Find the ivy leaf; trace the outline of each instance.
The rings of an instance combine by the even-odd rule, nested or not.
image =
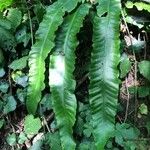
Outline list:
[[[89,124],[88,123],[84,125],[84,129],[85,128],[83,131],[84,135],[88,138],[91,136],[93,129],[93,127]]]
[[[25,117],[24,128],[25,133],[28,135],[32,135],[37,134],[39,130],[42,126],[41,127],[41,122],[39,118],[34,118],[34,116],[33,115],[29,115]]]
[[[79,136],[83,136],[82,135],[84,124],[84,120],[79,116],[77,116],[76,124],[75,129],[75,134],[76,132]]]
[[[11,8],[9,9],[8,10],[7,19],[11,22],[11,26],[13,31],[17,30],[16,29],[20,24],[22,19],[22,15],[21,11],[17,8]]]
[[[0,78],[4,76],[5,74],[5,70],[2,68],[0,68]]]
[[[9,68],[13,69],[15,71],[16,70],[20,70],[26,67],[28,58],[28,56],[25,56],[21,58],[13,61],[9,66]]]
[[[124,147],[125,150],[136,150],[137,146],[135,142],[133,141],[128,141],[126,142],[125,142],[123,147]]]
[[[47,143],[50,145],[51,149],[52,150],[58,150],[63,149],[61,147],[59,133],[57,132],[53,133],[52,135],[52,133],[48,133],[46,136]]]
[[[6,82],[0,82],[0,91],[4,93],[7,93],[9,86],[10,85]]]
[[[144,60],[140,62],[139,63],[138,65],[140,73],[147,79],[150,81],[150,61]]]
[[[0,130],[3,126],[5,121],[4,119],[0,119]]]
[[[136,38],[132,37],[131,41],[132,39],[132,44],[129,46],[130,50],[135,52],[136,53],[137,53],[141,52],[142,48],[146,47],[145,46],[145,41],[143,41],[139,39],[137,40]]]
[[[45,12],[44,5],[41,3],[39,3],[35,5],[33,10],[39,22],[41,22],[43,18],[43,16]]]
[[[13,96],[8,96],[7,99],[6,105],[4,107],[4,111],[3,109],[4,114],[8,114],[10,112],[14,111],[16,109],[16,105],[17,105],[16,101]]]
[[[139,97],[141,97],[142,98],[147,96],[150,95],[150,88],[145,86],[140,86],[142,87],[138,87],[138,91]]]
[[[127,55],[125,54],[123,54],[121,59],[120,66],[120,72],[121,70],[120,78],[124,78],[130,70],[131,68],[131,64],[132,64],[129,59]]]
[[[51,95],[49,94],[45,94],[40,103],[40,105],[39,110],[41,114],[42,112],[42,114],[47,110],[53,109],[52,108]]]
[[[23,89],[17,89],[17,96],[20,101],[20,102],[24,103],[25,101],[26,93],[26,89],[22,90]]]
[[[22,132],[21,132],[19,136],[18,144],[19,142],[19,144],[23,144],[27,139],[26,135]]]
[[[31,34],[27,33],[27,27],[25,26],[23,27],[19,30],[17,31],[15,37],[16,37],[17,43],[23,43],[24,47],[26,47],[29,41],[31,36],[29,35]]]
[[[23,86],[21,87],[26,87],[28,83],[27,84],[28,78],[27,76],[21,76],[23,77],[18,77],[16,80],[16,82],[17,84]]]
[[[96,148],[94,144],[94,142],[88,141],[86,141],[88,140],[84,141],[80,144],[78,149],[81,150],[96,150]]]
[[[27,83],[28,79],[28,76],[27,76],[23,73],[21,71],[17,71],[12,73],[12,78],[16,83],[17,84],[22,86],[25,87],[28,85],[28,81]]]
[[[6,51],[16,52],[14,48],[16,46],[16,42],[13,34],[8,30],[4,28],[3,29],[0,25],[0,36],[1,34],[0,39],[0,47],[1,48]],[[0,48],[0,53],[1,54],[3,55],[1,56],[0,57],[1,58],[4,60],[3,54],[1,50]],[[0,59],[0,63],[3,63],[1,61]]]
[[[30,150],[41,150],[42,148],[41,149],[43,141],[41,140],[39,140],[34,143],[33,144],[29,149]]]
[[[106,147],[110,149],[114,148],[113,147],[112,141],[108,141]]]
[[[8,135],[6,139],[7,143],[11,146],[14,146],[16,143],[16,134],[15,133],[11,133],[13,134]]]
[[[121,124],[117,123],[116,125],[115,138],[115,142],[120,145],[122,146],[124,145],[124,141],[132,140],[132,139],[136,140],[134,139],[138,138],[139,134],[140,133],[138,129],[136,128],[131,127],[130,125],[125,123]]]
[[[139,108],[140,113],[143,115],[147,115],[148,114],[148,110],[147,105],[146,105],[143,103],[142,103]]]

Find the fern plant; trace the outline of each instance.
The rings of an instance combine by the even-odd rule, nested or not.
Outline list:
[[[80,32],[80,28],[83,26],[83,22],[86,17],[93,23],[93,48],[91,54],[91,59],[89,73],[90,82],[89,89],[89,100],[92,117],[91,123],[93,126],[93,132],[95,146],[97,150],[103,150],[105,145],[109,138],[113,135],[115,120],[119,83],[117,66],[118,66],[120,57],[119,46],[119,32],[120,0],[99,0],[95,1],[91,0],[90,1],[80,0],[59,0],[47,7],[45,16],[36,33],[36,37],[35,44],[33,45],[29,55],[29,80],[28,95],[26,105],[29,113],[35,114],[42,96],[42,92],[45,87],[44,81],[45,79],[45,60],[50,53],[49,78],[49,83],[51,94],[51,98],[56,119],[60,135],[62,150],[74,150],[76,147],[76,143],[73,134],[73,128],[76,122],[77,102],[74,92],[75,92],[76,82],[73,74],[75,67],[75,51],[79,43],[76,35]],[[92,13],[94,17],[89,17]]]

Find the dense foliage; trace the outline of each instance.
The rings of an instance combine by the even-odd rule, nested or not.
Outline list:
[[[1,0],[0,5],[0,136],[5,138],[0,139],[0,149],[18,149],[40,150],[44,149],[59,150],[118,150],[122,149],[129,150],[144,150],[150,148],[150,121],[149,117],[150,113],[149,109],[150,103],[150,52],[148,43],[150,43],[150,2],[146,0],[142,1],[98,0],[51,0],[53,1],[39,0],[28,1],[24,0]]]

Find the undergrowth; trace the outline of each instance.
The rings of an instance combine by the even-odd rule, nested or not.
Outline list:
[[[38,0],[29,1],[23,0],[6,0],[8,1],[1,0],[0,5],[0,138],[0,149],[37,150],[47,149],[56,150],[72,150],[76,149],[81,150],[148,150],[150,147],[150,121],[149,117],[150,95],[150,36],[150,5],[149,1],[142,1],[98,0],[54,0],[50,1]]]

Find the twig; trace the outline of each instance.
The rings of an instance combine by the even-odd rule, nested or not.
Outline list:
[[[9,67],[8,73],[8,77],[9,87],[9,91],[12,96],[12,87],[11,76],[11,72]]]
[[[30,26],[31,38],[31,42],[32,46],[34,42],[33,38],[34,40],[33,36],[33,32],[32,23],[29,7],[28,9],[27,1],[26,4],[27,9],[28,13],[29,21]]]
[[[135,111],[134,122],[136,122],[137,118],[136,120],[137,114],[138,100],[137,99],[137,84],[136,86],[137,80],[137,62],[136,57],[134,52],[133,51],[134,57],[134,82],[135,92],[134,96],[135,100]]]
[[[127,93],[127,98],[126,109],[124,121],[124,124],[126,122],[128,115],[129,102],[130,98],[128,87],[127,82],[127,77],[125,80],[126,91]]]
[[[132,46],[132,38],[130,33],[128,27],[127,23],[125,19],[125,16],[122,10],[121,11],[122,16],[125,26],[126,26],[126,30],[130,39],[131,44]]]
[[[47,120],[44,116],[43,119],[43,126],[46,126],[47,130],[49,131],[47,132],[52,132],[48,125],[48,122],[54,117],[54,113],[52,112],[47,118]]]
[[[50,128],[49,127],[46,119],[45,118],[44,116],[43,119],[43,125],[45,125],[49,133],[50,132],[51,132]]]
[[[137,88],[136,84],[137,80],[137,62],[135,53],[133,50],[134,62],[134,85],[136,89],[134,90],[136,90],[135,93],[134,97],[135,101],[135,111],[134,122],[136,122],[137,110],[138,103],[137,98]],[[126,23],[125,17],[123,11],[121,11],[121,12],[123,19],[124,22],[126,27],[126,30],[128,34],[130,40],[131,46],[133,45],[132,42],[132,38],[128,28],[127,21]]]
[[[117,117],[122,125],[122,123],[123,123],[121,118],[120,118],[118,114]]]

